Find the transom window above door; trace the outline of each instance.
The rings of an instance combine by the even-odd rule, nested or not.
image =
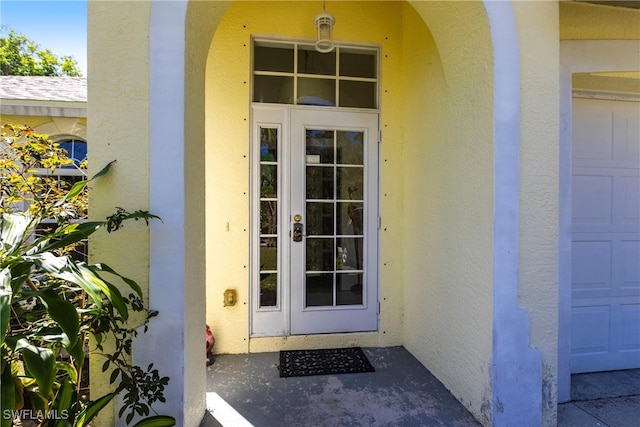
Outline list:
[[[378,49],[372,48],[337,45],[335,49],[328,53],[318,53],[312,43],[279,41],[255,39],[253,43],[253,90],[252,101],[258,103],[267,103],[372,109],[378,109]]]

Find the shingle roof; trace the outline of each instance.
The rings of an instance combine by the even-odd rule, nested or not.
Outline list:
[[[18,76],[0,76],[0,99],[12,100],[55,101],[87,102],[87,78],[65,77]]]

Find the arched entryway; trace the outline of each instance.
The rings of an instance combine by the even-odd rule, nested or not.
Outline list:
[[[525,420],[540,419],[542,373],[539,354],[530,347],[528,315],[518,307],[518,211],[519,101],[520,74],[515,17],[509,3],[412,2],[375,3],[377,7],[391,8],[398,23],[379,44],[392,43],[402,58],[387,57],[389,86],[383,86],[380,127],[382,131],[381,158],[380,297],[380,323],[377,331],[355,338],[367,345],[403,344],[430,369],[481,421],[496,422],[503,416]],[[172,342],[181,350],[167,357],[145,350],[135,353],[139,363],[152,358],[174,381],[167,391],[167,408],[179,417],[179,424],[196,425],[204,410],[205,378],[201,328],[207,317],[204,304],[212,252],[235,248],[204,236],[203,229],[228,234],[244,255],[226,266],[232,273],[216,275],[216,287],[238,289],[239,304],[225,309],[219,292],[212,292],[218,306],[216,321],[233,323],[233,330],[220,329],[221,344],[237,351],[261,351],[283,345],[277,339],[258,341],[249,336],[247,227],[249,214],[220,221],[235,202],[248,213],[248,172],[243,180],[215,181],[230,186],[234,196],[213,201],[206,189],[211,175],[224,174],[224,165],[248,165],[249,153],[243,148],[248,136],[242,123],[248,120],[249,44],[232,47],[231,52],[248,52],[229,59],[245,65],[243,74],[235,76],[241,109],[221,105],[222,99],[209,83],[211,66],[226,69],[211,40],[234,4],[218,2],[153,2],[150,11],[150,210],[163,217],[164,225],[151,227],[150,298],[153,307],[163,313],[163,327],[152,328],[144,342]],[[219,162],[210,162],[208,145],[221,135],[228,146]],[[309,19],[288,22],[290,30],[306,38],[313,32]],[[208,127],[211,113],[227,122],[239,121],[238,127]],[[352,12],[338,21],[356,27],[360,15]],[[336,4],[335,9],[366,8],[366,2]],[[250,41],[250,23],[232,28]],[[177,176],[165,172],[177,165],[184,168]],[[320,10],[321,4],[303,3],[299,7]],[[349,342],[350,336],[337,336],[329,342]],[[246,2],[260,9],[269,4]],[[258,11],[247,19],[260,20]],[[522,382],[509,383],[514,375]]]

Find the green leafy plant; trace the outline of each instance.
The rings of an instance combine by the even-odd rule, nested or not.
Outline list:
[[[150,220],[159,218],[145,211],[128,212],[120,207],[115,214],[102,221],[85,222],[87,184],[108,172],[111,163],[91,179],[68,183],[52,173],[57,168],[72,165],[64,150],[43,136],[26,127],[7,126],[8,135],[2,133],[0,150],[0,302],[0,349],[2,356],[0,367],[0,427],[12,426],[14,418],[30,418],[44,426],[85,426],[120,393],[124,397],[119,413],[129,424],[137,416],[146,417],[136,425],[162,426],[175,424],[173,418],[154,414],[152,403],[165,401],[163,391],[169,380],[150,365],[145,370],[130,363],[132,341],[139,331],[126,325],[131,312],[144,313],[147,320],[158,314],[144,308],[141,288],[135,281],[121,275],[106,264],[89,264],[74,253],[89,236],[103,227],[110,232],[120,229],[129,220]],[[103,371],[110,369],[114,391],[94,399],[83,385],[88,377],[86,357],[101,357],[105,359]],[[97,352],[88,353],[88,336],[93,336],[97,345]],[[104,346],[108,339],[113,341],[107,352]],[[120,289],[129,289],[126,297]],[[48,230],[43,233],[43,222]],[[120,282],[118,287],[112,278]]]
[[[37,44],[22,34],[6,26],[0,27],[0,75],[29,76],[57,76],[80,77],[82,76],[81,72],[75,59],[70,56],[64,56],[60,57],[52,52],[50,49],[43,49]]]

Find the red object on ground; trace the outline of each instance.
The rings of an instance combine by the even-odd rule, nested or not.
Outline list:
[[[210,365],[214,363],[214,359],[212,355],[212,351],[215,343],[215,339],[214,336],[211,331],[209,325],[206,325],[206,353],[207,365]]]

